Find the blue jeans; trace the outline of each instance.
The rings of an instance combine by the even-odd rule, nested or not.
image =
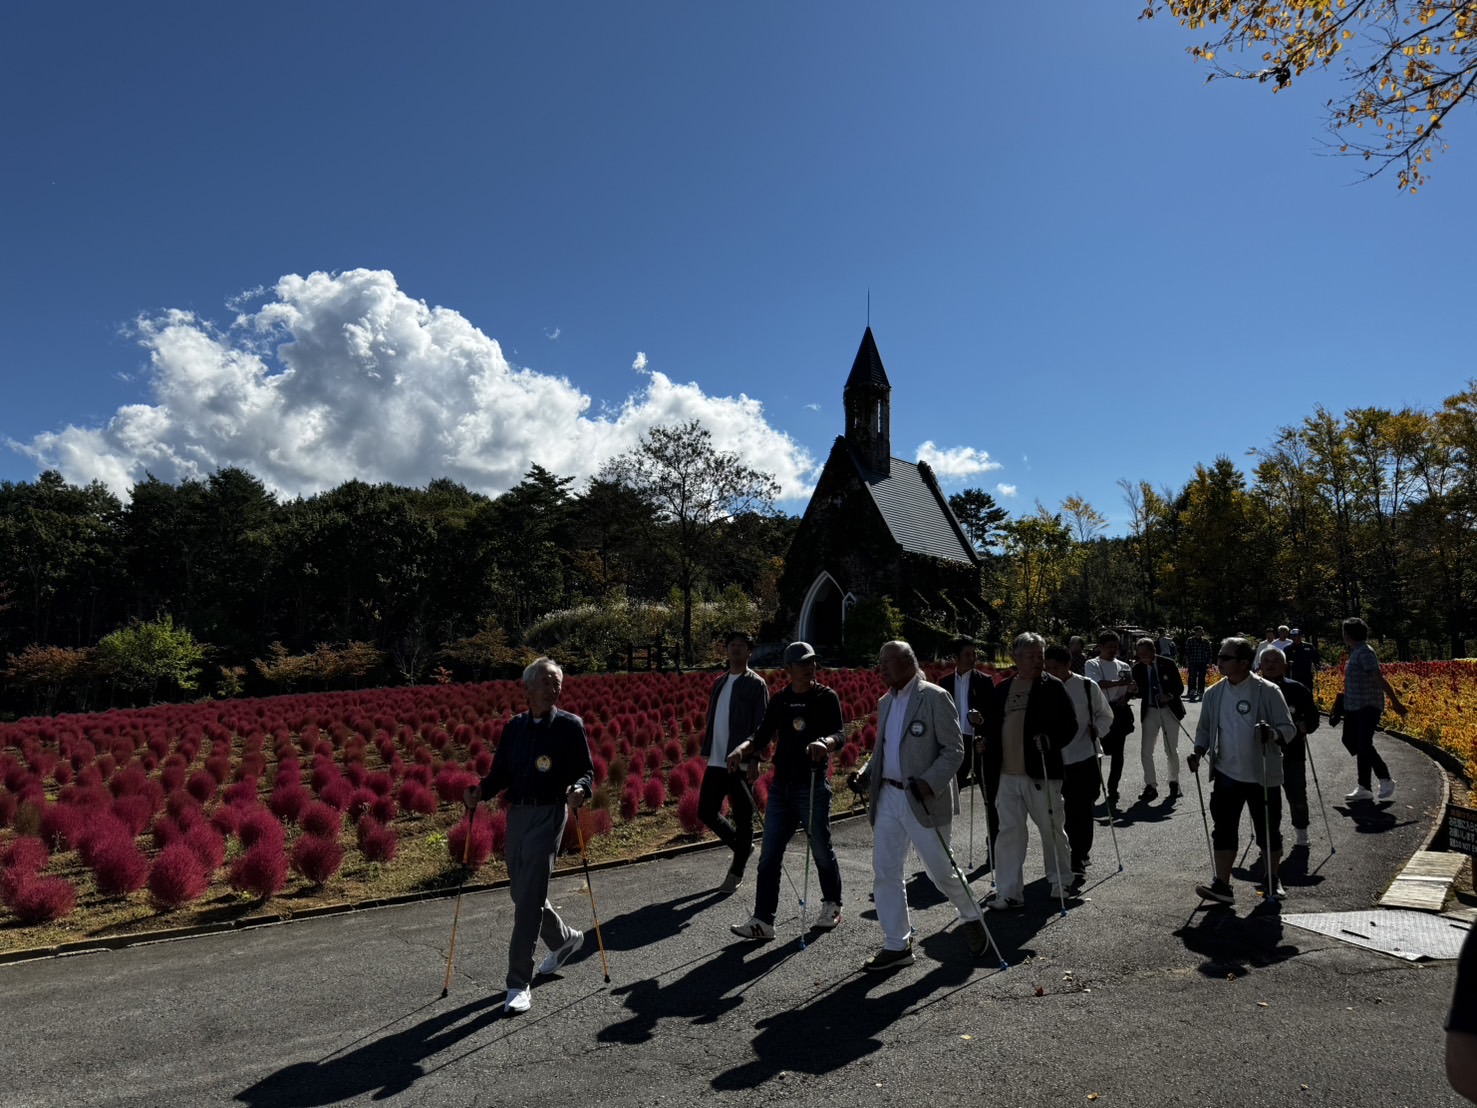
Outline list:
[[[754,916],[773,925],[779,900],[781,874],[785,849],[798,827],[805,826],[810,835],[811,851],[816,867],[822,899],[841,904],[841,875],[831,841],[829,818],[832,790],[829,782],[817,774],[813,797],[810,784],[787,785],[773,784],[769,790],[757,878],[756,898]]]

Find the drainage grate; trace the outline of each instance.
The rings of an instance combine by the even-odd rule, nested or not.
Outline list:
[[[1457,959],[1470,925],[1441,916],[1420,912],[1392,910],[1367,910],[1337,913],[1288,914],[1282,917],[1284,923],[1341,940],[1351,944],[1411,961]]]

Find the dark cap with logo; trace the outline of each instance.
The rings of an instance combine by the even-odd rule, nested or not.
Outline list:
[[[816,654],[810,644],[802,641],[795,641],[786,647],[783,656],[783,662],[786,666],[816,659]]]

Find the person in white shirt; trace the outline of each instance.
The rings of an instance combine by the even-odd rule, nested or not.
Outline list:
[[[1117,657],[1120,643],[1118,635],[1111,631],[1104,631],[1098,637],[1099,655],[1087,661],[1083,676],[1093,681],[1106,696],[1113,714],[1113,725],[1100,738],[1103,753],[1109,760],[1109,770],[1106,780],[1106,795],[1108,803],[1115,811],[1118,807],[1118,787],[1123,769],[1126,737],[1134,731],[1136,725],[1129,699],[1136,691],[1131,675],[1132,667]]]
[[[965,759],[958,772],[957,781],[960,792],[972,787],[978,788],[986,807],[987,828],[991,843],[999,835],[999,821],[993,804],[999,777],[984,774],[981,755],[976,742],[978,729],[983,723],[982,710],[988,702],[994,683],[991,677],[977,668],[978,656],[976,642],[968,636],[961,636],[954,641],[954,670],[941,678],[940,684],[952,697],[956,706],[965,752]]]
[[[1275,628],[1269,627],[1264,632],[1264,639],[1257,644],[1252,664],[1253,672],[1259,672],[1261,660],[1264,653],[1276,643],[1278,636]]]
[[[1047,673],[1063,682],[1076,712],[1078,727],[1077,735],[1062,751],[1063,770],[1062,787],[1064,826],[1070,849],[1070,861],[1073,877],[1069,891],[1080,891],[1090,859],[1094,833],[1093,806],[1102,787],[1098,763],[1097,737],[1108,733],[1113,719],[1112,709],[1102,691],[1090,680],[1071,672],[1069,650],[1056,644],[1046,647],[1044,667]]]
[[[728,772],[727,755],[759,728],[769,701],[769,690],[763,679],[748,666],[752,644],[748,633],[738,630],[728,633],[725,647],[729,666],[711,689],[704,737],[700,750],[707,763],[699,792],[698,816],[733,853],[729,870],[719,888],[728,893],[740,887],[753,844],[753,810],[743,775],[757,776],[757,761],[751,762],[739,775]],[[725,819],[720,809],[726,796],[734,819]]]
[[[1215,877],[1210,884],[1195,887],[1201,898],[1227,905],[1235,903],[1230,876],[1240,838],[1240,819],[1243,808],[1249,809],[1254,835],[1268,861],[1269,879],[1263,887],[1269,901],[1285,896],[1278,874],[1282,851],[1281,824],[1282,746],[1293,739],[1297,731],[1280,688],[1250,672],[1254,653],[1246,639],[1228,638],[1221,643],[1217,663],[1225,679],[1207,690],[1197,726],[1193,754],[1186,760],[1192,773],[1198,773],[1200,759],[1209,754],[1212,791],[1210,806]]]

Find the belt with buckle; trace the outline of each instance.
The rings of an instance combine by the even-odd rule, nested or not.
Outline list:
[[[904,791],[906,787],[902,782],[888,778],[883,778],[884,783]]]

